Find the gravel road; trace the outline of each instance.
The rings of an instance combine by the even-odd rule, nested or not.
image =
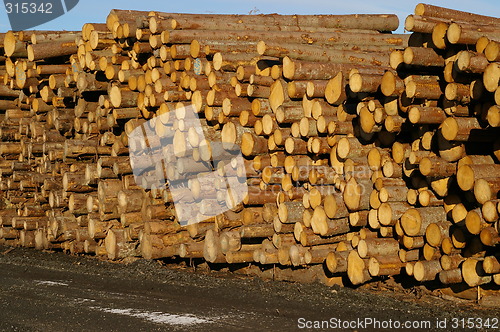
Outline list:
[[[356,289],[324,286],[319,284],[299,284],[255,279],[222,272],[194,271],[189,267],[182,269],[170,267],[155,261],[138,260],[127,264],[102,261],[95,258],[72,256],[60,253],[0,247],[0,331],[291,331],[314,326],[330,327],[332,331],[394,331],[397,323],[408,322],[422,331],[450,331],[454,321],[460,323],[457,319],[472,317],[482,319],[500,317],[498,310],[484,309],[457,301],[446,300],[416,291],[374,291],[363,288]],[[445,328],[437,329],[437,321]]]

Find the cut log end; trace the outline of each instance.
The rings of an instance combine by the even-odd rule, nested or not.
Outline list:
[[[367,269],[365,261],[361,258],[356,250],[352,250],[348,256],[347,273],[348,277],[352,284],[357,285],[364,283],[371,279]]]

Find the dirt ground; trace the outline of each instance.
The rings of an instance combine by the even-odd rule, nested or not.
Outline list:
[[[390,282],[372,284],[355,289],[337,286],[329,287],[319,284],[301,284],[273,281],[265,281],[224,272],[211,272],[203,269],[175,268],[158,261],[136,260],[127,264],[109,262],[90,257],[70,256],[63,253],[0,247],[0,331],[280,331],[311,330],[316,327],[337,331],[394,331],[401,326],[401,330],[430,331],[497,331],[500,310],[480,307],[468,301],[438,297],[420,287],[401,288]],[[474,317],[474,328],[467,329],[467,321]],[[479,321],[484,326],[487,318],[491,329],[479,328]],[[418,327],[413,329],[403,327]]]

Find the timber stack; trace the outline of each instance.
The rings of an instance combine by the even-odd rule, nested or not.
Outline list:
[[[206,15],[112,10],[105,23],[85,24],[80,32],[30,31],[0,33],[0,157],[2,208],[0,212],[0,240],[7,245],[50,249],[115,259],[140,256],[148,259],[177,258],[219,266],[274,279],[356,285],[401,274],[420,283],[434,283],[459,296],[481,293],[483,303],[498,302],[500,279],[499,224],[500,202],[500,40],[499,19],[419,3],[404,25],[411,34],[394,34],[399,24],[396,15]],[[188,178],[185,195],[200,203],[196,216],[204,221],[181,227],[170,190],[134,176],[129,151],[161,151],[168,161],[154,166],[148,174],[164,174],[169,181]],[[222,170],[216,161],[226,143],[241,147],[245,165],[231,166],[248,187],[248,194],[237,202],[224,184],[208,181],[199,174]],[[130,138],[136,129],[153,134],[142,142]],[[200,132],[187,115],[193,109],[203,127]],[[219,208],[227,211],[211,218],[210,212]]]

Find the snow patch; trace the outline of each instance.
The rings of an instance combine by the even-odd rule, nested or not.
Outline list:
[[[56,281],[42,280],[39,280],[35,281],[35,283],[40,285],[57,286],[69,286],[69,284],[62,282]]]
[[[179,325],[192,325],[204,323],[209,323],[210,321],[206,319],[200,318],[190,314],[182,315],[178,315],[159,312],[143,311],[135,309],[119,309],[96,307],[90,307],[104,312],[128,316],[143,319],[151,322],[160,324]]]

